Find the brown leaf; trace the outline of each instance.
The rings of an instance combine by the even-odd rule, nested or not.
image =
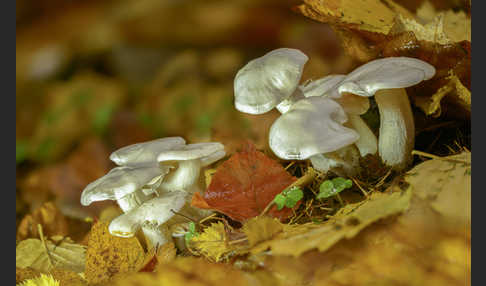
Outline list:
[[[203,208],[209,207],[221,212],[238,221],[243,221],[256,216],[260,214],[263,210],[274,198],[279,193],[296,180],[296,178],[292,176],[279,164],[262,153],[256,150],[253,144],[249,143],[244,150],[235,154],[217,168],[217,172],[213,176],[209,187],[202,197],[196,194],[193,198],[194,205]],[[278,212],[274,206],[270,211],[269,215],[283,220],[292,214],[292,210],[287,207]]]
[[[86,264],[85,275],[89,283],[99,283],[108,280],[117,274],[122,273],[134,272],[140,268],[140,264],[143,263],[145,255],[142,247],[136,237],[128,238],[122,238],[111,235],[108,230],[108,223],[104,222],[97,222],[92,228],[88,240],[88,246],[86,256]]]
[[[17,230],[17,240],[23,240],[27,238],[39,238],[38,228],[37,224],[40,224],[42,228],[44,235],[48,237],[57,235],[62,236],[68,235],[68,227],[66,218],[64,216],[55,205],[55,204],[51,202],[47,202],[41,207],[37,209],[31,214],[26,215],[21,221]]]

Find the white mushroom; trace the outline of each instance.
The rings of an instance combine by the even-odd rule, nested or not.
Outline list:
[[[389,57],[391,58],[378,59],[361,66],[349,74],[340,84],[338,89],[333,91],[333,95],[347,93],[351,93],[365,97],[374,96],[380,113],[380,126],[378,146],[379,153],[384,163],[398,170],[403,169],[411,161],[411,153],[414,143],[414,125],[413,116],[407,94],[404,88],[414,85],[424,80],[427,80],[433,77],[435,73],[435,68],[431,65],[423,61],[417,59],[404,57]]]
[[[113,152],[110,156],[110,160],[111,160],[118,165],[127,165],[150,164],[157,164],[157,157],[161,152],[181,147],[185,145],[185,140],[181,137],[167,137],[146,142],[138,143],[123,147]]]
[[[153,198],[145,202],[137,208],[135,208],[116,218],[110,223],[109,230],[111,234],[122,237],[131,237],[135,235],[136,231],[140,228],[142,228],[147,239],[153,246],[165,244],[170,238],[167,232],[160,228],[166,222],[178,211],[183,207],[186,202],[187,193],[181,192],[170,192],[172,193],[167,193],[160,197]]]
[[[323,161],[321,154],[333,152],[351,144],[358,140],[359,136],[354,130],[344,127],[342,124],[347,121],[347,117],[342,107],[332,99],[324,97],[310,97],[296,102],[288,111],[280,116],[273,124],[270,130],[269,139],[269,145],[273,152],[280,158],[285,159],[304,160],[310,158],[313,162],[320,162],[316,168],[323,171],[327,171],[326,165]],[[312,159],[316,154],[319,158]]]
[[[308,57],[299,50],[286,48],[281,48],[272,51],[259,58],[252,60],[239,70],[235,78],[234,83],[235,105],[236,109],[242,112],[252,114],[261,114],[269,111],[275,107],[279,108],[279,104],[293,95],[298,85],[301,78],[304,64],[308,61]]]
[[[176,212],[182,209],[187,201],[189,192],[197,188],[196,182],[199,176],[200,168],[208,165],[222,158],[225,154],[223,145],[219,143],[202,143],[185,145],[184,139],[180,137],[169,137],[131,145],[117,150],[110,155],[110,159],[121,166],[112,169],[109,173],[86,186],[81,196],[81,202],[84,206],[96,201],[107,200],[116,200],[124,214],[113,220],[109,225],[110,234],[125,237],[133,236],[140,226],[152,246],[165,243],[170,238],[164,225],[174,214],[171,210]]]
[[[160,153],[157,157],[157,161],[161,163],[178,163],[177,169],[171,172],[161,184],[159,189],[166,191],[178,191],[182,190],[190,192],[195,192],[190,188],[194,186],[200,174],[200,169],[220,159],[225,156],[224,146],[220,143],[214,142],[210,142],[206,143],[198,143],[185,145],[177,149],[169,150]]]

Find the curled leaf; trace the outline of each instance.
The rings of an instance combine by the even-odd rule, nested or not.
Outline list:
[[[202,197],[198,192],[194,195],[191,205],[199,208],[212,209],[219,211],[238,221],[243,221],[256,216],[260,214],[273,199],[278,194],[297,179],[290,175],[280,164],[264,155],[262,152],[257,151],[254,145],[249,143],[243,151],[236,153],[228,160],[219,166],[216,173],[213,176],[209,187]],[[274,207],[269,211],[269,215],[281,219],[287,218],[293,211],[287,208],[279,211]]]

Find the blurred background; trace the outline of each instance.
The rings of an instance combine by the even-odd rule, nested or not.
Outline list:
[[[348,73],[357,63],[341,51],[339,39],[328,25],[316,22],[294,12],[292,8],[302,1],[278,0],[239,0],[231,1],[209,0],[122,0],[118,1],[60,0],[16,0],[16,119],[17,219],[51,199],[67,215],[80,218],[96,212],[110,202],[103,202],[87,208],[80,205],[79,200],[82,189],[90,182],[103,175],[114,166],[108,159],[110,152],[127,145],[166,136],[182,136],[190,143],[209,141],[224,142],[228,154],[233,153],[244,139],[250,139],[261,149],[266,149],[268,128],[279,115],[276,110],[263,115],[253,116],[237,112],[233,106],[233,80],[237,70],[249,61],[273,49],[283,47],[298,48],[310,57],[302,80],[321,77],[331,73]],[[431,1],[439,9],[453,8],[461,1]],[[395,1],[413,11],[423,1]]]

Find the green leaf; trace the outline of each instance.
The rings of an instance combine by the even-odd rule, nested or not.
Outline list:
[[[322,199],[327,198],[333,196],[347,188],[349,188],[353,185],[351,180],[339,177],[331,180],[327,180],[322,183],[320,187],[320,191],[318,195],[315,197],[318,199]]]
[[[28,154],[28,143],[25,141],[18,140],[20,141],[16,141],[16,164],[18,164],[25,160]]]
[[[194,222],[190,222],[189,225],[189,232],[184,235],[186,236],[184,236],[186,244],[189,244],[192,239],[193,238],[199,235],[199,234],[196,230],[196,226]]]
[[[303,198],[303,192],[300,188],[296,187],[292,187],[291,189],[286,189],[288,190],[284,191],[286,194],[286,199],[285,203],[286,207],[291,208],[293,208],[297,203],[299,201]]]
[[[285,206],[286,202],[286,197],[284,196],[285,195],[280,194],[276,195],[274,199],[274,203],[277,205],[277,209],[280,210]]]

